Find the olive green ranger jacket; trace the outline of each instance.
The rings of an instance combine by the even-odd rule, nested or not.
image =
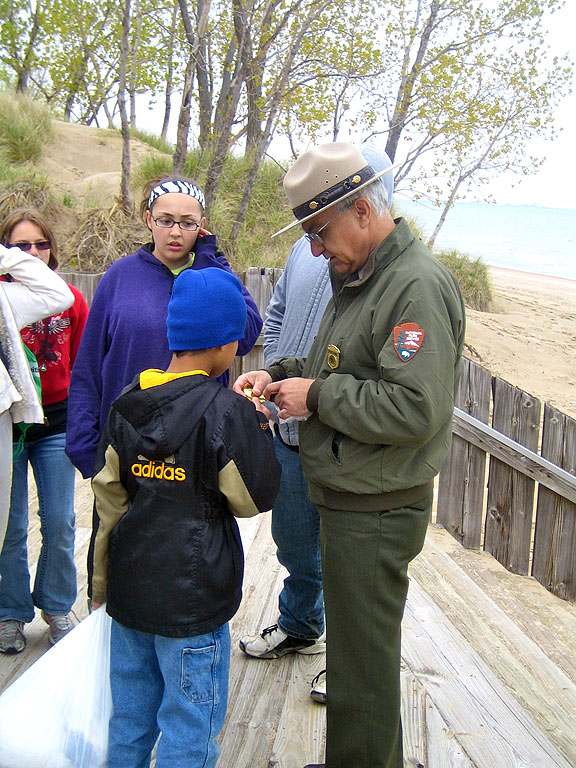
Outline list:
[[[313,414],[300,424],[300,453],[312,501],[325,507],[343,510],[384,511],[420,501],[432,491],[433,481],[449,451],[453,410],[465,330],[464,304],[455,278],[412,233],[404,219],[398,219],[394,230],[370,255],[359,276],[354,276],[331,298],[307,358],[284,358],[267,369],[275,380],[296,376],[314,379],[306,401]]]

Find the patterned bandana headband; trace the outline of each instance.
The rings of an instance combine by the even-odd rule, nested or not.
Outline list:
[[[159,184],[152,189],[149,196],[148,205],[149,211],[156,199],[162,195],[170,193],[180,193],[189,195],[196,199],[204,210],[205,204],[205,200],[204,195],[200,188],[190,182],[175,180],[167,180]]]

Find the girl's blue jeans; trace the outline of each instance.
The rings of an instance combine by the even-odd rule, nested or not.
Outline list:
[[[220,752],[217,738],[223,726],[227,708],[230,655],[230,636],[228,623],[205,635],[182,638],[172,638],[142,633],[125,627],[112,620],[110,673],[113,708],[109,731],[108,768],[148,768],[153,747],[160,734],[156,758],[156,768],[214,768]]]
[[[5,539],[0,558],[0,620],[13,619],[27,623],[34,619],[34,605],[52,615],[68,614],[77,596],[76,570],[74,560],[75,517],[74,508],[75,469],[65,453],[65,434],[61,433],[25,443],[22,454],[13,457],[13,468],[10,507]],[[30,588],[27,546],[28,522],[28,462],[32,467],[37,487],[42,540],[32,594]]]

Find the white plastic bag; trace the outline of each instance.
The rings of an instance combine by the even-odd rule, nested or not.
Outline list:
[[[0,696],[0,768],[104,768],[107,762],[108,728],[112,705],[110,689],[110,634],[111,620],[102,606],[79,624],[67,635],[41,657]]]

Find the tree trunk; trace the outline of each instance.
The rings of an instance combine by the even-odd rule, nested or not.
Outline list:
[[[183,175],[186,161],[188,145],[188,139],[191,117],[190,113],[191,107],[192,92],[195,64],[195,52],[191,51],[188,61],[185,77],[182,100],[179,115],[177,129],[177,135],[174,154],[172,171],[174,175]]]
[[[108,95],[114,84],[111,78],[106,78],[108,83],[107,87],[104,86],[102,76],[99,67],[99,63],[92,50],[88,49],[88,55],[92,63],[98,87],[100,98],[100,103],[98,109],[103,108],[108,122],[108,129],[114,129],[113,116],[110,112],[108,105]]]
[[[126,107],[126,83],[130,28],[131,0],[125,0],[122,23],[121,53],[118,89],[118,106],[121,118],[121,129],[123,142],[122,149],[120,198],[120,206],[127,214],[131,214],[132,208],[130,193],[130,127]]]
[[[32,27],[26,52],[17,78],[16,90],[19,94],[27,92],[33,56],[40,27],[41,2],[38,0],[32,22]]]
[[[173,158],[173,173],[181,175],[184,169],[187,152],[188,137],[190,122],[190,111],[194,73],[198,57],[200,42],[205,36],[209,15],[211,0],[198,0],[198,7],[199,11],[196,31],[193,30],[188,11],[186,0],[178,0],[182,19],[187,38],[191,48],[187,66],[182,101],[178,123],[176,146]]]
[[[434,247],[435,241],[441,229],[445,222],[447,215],[455,200],[459,188],[464,179],[464,175],[460,174],[450,193],[449,197],[444,206],[441,215],[432,234],[427,243],[428,248],[432,249]]]
[[[238,72],[235,82],[232,85],[229,97],[228,108],[222,120],[221,128],[215,138],[214,150],[207,173],[206,185],[204,190],[206,207],[206,211],[208,212],[215,198],[219,185],[220,177],[225,160],[230,147],[231,139],[232,127],[241,90],[242,80]]]
[[[280,104],[289,81],[292,66],[303,39],[313,23],[322,13],[329,3],[329,0],[324,0],[310,9],[298,32],[294,37],[286,54],[281,70],[271,91],[272,95],[269,103],[265,128],[261,131],[258,143],[253,155],[253,161],[246,182],[243,197],[233,222],[229,239],[230,248],[234,248],[241,226],[244,221],[260,165],[273,136],[275,123]]]
[[[176,30],[176,26],[178,10],[178,5],[176,1],[174,4],[170,29],[168,42],[169,56],[165,92],[165,103],[164,116],[161,134],[161,139],[166,140],[169,126],[171,107],[171,97],[173,89],[174,62],[173,55],[173,50]]]
[[[213,95],[210,77],[208,58],[208,49],[205,36],[199,40],[198,54],[196,65],[196,76],[198,87],[199,129],[198,141],[200,146],[203,151],[210,151],[212,144],[212,132],[211,128],[212,112],[212,99]],[[203,10],[204,0],[198,0],[198,5],[199,13],[201,16]]]
[[[89,60],[89,52],[85,46],[84,50],[84,54],[81,61],[81,65],[77,72],[71,85],[66,100],[64,110],[64,119],[66,122],[70,122],[72,110],[77,92],[85,79]]]
[[[439,0],[433,0],[425,27],[421,37],[416,58],[409,71],[409,49],[406,48],[403,69],[403,74],[397,94],[393,115],[390,124],[390,129],[386,146],[386,153],[392,162],[394,162],[401,135],[406,124],[406,120],[412,103],[413,93],[430,40],[431,35],[440,9]]]
[[[136,26],[134,39],[134,43],[131,47],[130,54],[130,69],[129,84],[130,106],[130,127],[136,128],[136,98],[137,86],[138,54],[141,39],[142,23],[142,16],[140,2],[139,0],[135,0],[134,11],[136,18]]]
[[[215,137],[219,136],[223,128],[231,101],[231,97],[233,85],[239,75],[239,71],[240,63],[236,57],[237,49],[236,37],[232,37],[227,50],[220,92],[214,113],[214,124],[212,142],[214,141]]]

